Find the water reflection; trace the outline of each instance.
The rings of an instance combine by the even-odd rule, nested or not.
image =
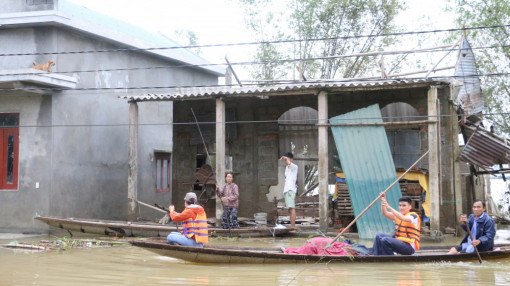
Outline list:
[[[269,265],[197,265],[166,257],[156,255],[146,250],[129,246],[117,246],[109,248],[77,249],[43,252],[14,251],[0,247],[0,285],[157,285],[336,285],[510,285],[510,279],[510,260],[485,262],[481,265],[477,262],[410,264],[315,264],[299,265],[293,264]],[[216,244],[254,245],[263,246],[274,245],[287,247],[300,245],[303,241],[298,239],[265,239],[239,240],[221,239],[212,241]],[[509,242],[510,229],[498,230],[498,242]],[[461,238],[455,238],[452,244],[457,244]],[[0,241],[2,244],[9,241]]]

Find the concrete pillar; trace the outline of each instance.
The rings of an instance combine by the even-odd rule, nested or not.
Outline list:
[[[429,175],[430,219],[430,230],[433,231],[440,230],[440,202],[441,202],[439,181],[440,183],[439,164],[439,146],[440,138],[438,138],[439,123],[435,124],[430,124],[428,127],[428,145],[430,152],[428,157],[429,159]],[[437,97],[437,86],[430,86],[428,93],[428,112],[429,120],[438,120]]]
[[[128,221],[136,221],[137,217],[135,209],[136,209],[137,190],[138,178],[137,164],[138,162],[138,154],[137,150],[138,146],[138,106],[136,102],[130,102],[129,113],[129,163],[128,186]]]
[[[294,162],[292,162],[298,166],[298,175],[297,194],[298,196],[304,193],[305,189],[305,170],[306,162],[308,161],[299,160],[301,161],[294,160]]]
[[[219,98],[216,101],[216,167],[215,165],[216,173],[216,180],[219,186],[223,186],[225,183],[225,151],[226,134],[225,121],[225,105],[224,101]],[[216,197],[216,223],[218,227],[221,222],[221,218],[223,210],[223,207],[220,199]]]
[[[455,203],[455,222],[458,222],[454,225],[457,229],[457,233],[463,233],[459,223],[460,215],[463,213],[462,208],[463,197],[461,177],[461,170],[459,162],[455,160],[460,154],[461,150],[458,143],[458,124],[456,116],[450,116],[450,125],[452,129],[451,132],[451,141],[453,145],[452,147],[453,153],[451,157],[451,161],[453,165],[453,169],[452,172],[454,177],[452,181],[452,189],[454,193]],[[450,105],[450,110],[449,114],[456,114],[455,109],[453,105]]]
[[[325,230],[328,226],[328,199],[329,195],[328,190],[328,126],[324,125],[328,123],[328,93],[324,91],[321,91],[318,96],[318,151],[319,197],[319,220],[321,230]]]

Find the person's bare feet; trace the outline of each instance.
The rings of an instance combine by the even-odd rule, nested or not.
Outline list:
[[[454,248],[453,246],[447,254],[458,254],[460,253],[456,250],[455,246]]]

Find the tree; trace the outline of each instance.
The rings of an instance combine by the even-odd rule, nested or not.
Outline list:
[[[358,77],[370,73],[375,61],[373,57],[365,57],[325,58],[333,56],[382,50],[383,47],[395,42],[395,38],[389,37],[358,37],[362,35],[369,35],[374,36],[395,31],[392,21],[403,7],[398,0],[297,0],[281,2],[277,0],[241,0],[245,11],[248,26],[258,35],[260,41],[267,41],[299,39],[300,41],[285,44],[267,44],[259,45],[255,60],[260,61],[298,59],[323,58],[319,60],[314,60],[295,62],[279,62],[277,70],[273,65],[257,65],[253,74],[256,79],[272,80],[289,75],[291,71],[295,71],[294,65],[298,65],[306,77],[313,78],[329,79],[337,77],[346,78]],[[331,40],[312,40],[326,38]],[[281,9],[275,10],[275,6]]]
[[[181,30],[174,30],[172,34],[170,36],[164,35],[166,34],[160,33],[160,34],[170,40],[178,43],[179,45],[184,46],[194,46],[198,45],[198,38],[196,34],[192,31],[190,30],[185,30],[179,29]],[[200,55],[202,51],[199,47],[195,47],[197,48],[187,48],[196,55]]]
[[[508,72],[508,68],[510,65],[510,28],[507,26],[503,27],[491,28],[477,30],[468,30],[465,32],[473,47],[485,47],[474,50],[477,62],[477,67],[481,75],[488,75],[492,74],[494,76],[482,76],[481,79],[482,88],[486,103],[487,113],[490,114],[486,119],[490,120],[498,133],[510,133],[510,122],[509,117],[506,113],[510,112],[510,84]],[[454,0],[453,3],[453,9],[456,14],[456,21],[460,27],[470,27],[493,26],[507,25],[510,21],[510,2],[506,0],[494,0],[490,1],[478,0]]]

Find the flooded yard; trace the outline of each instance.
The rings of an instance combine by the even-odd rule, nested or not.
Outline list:
[[[408,264],[399,263],[373,264],[324,264],[232,265],[197,265],[166,257],[160,256],[146,250],[123,244],[110,247],[89,247],[37,252],[0,248],[0,285],[245,285],[424,285],[510,285],[510,260],[477,262]],[[268,246],[285,247],[301,245],[305,240],[292,238],[282,239],[265,238],[255,239],[224,239],[212,239],[212,244],[243,246]],[[499,226],[497,236],[497,243],[510,243],[510,226]],[[16,239],[20,242],[32,243],[36,244],[42,240],[56,240],[55,236],[46,236]],[[452,245],[460,242],[460,238],[448,238],[439,245]],[[10,243],[13,239],[2,239],[0,244]],[[371,242],[359,241],[371,247]]]

